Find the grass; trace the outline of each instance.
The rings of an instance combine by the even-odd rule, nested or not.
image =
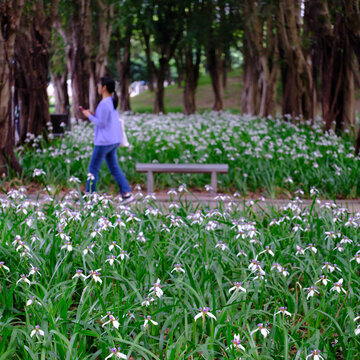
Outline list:
[[[227,86],[224,90],[223,98],[224,102],[224,109],[237,112],[241,111],[241,70],[234,70],[228,74],[228,82]],[[200,112],[211,110],[213,103],[213,93],[211,85],[211,79],[209,75],[204,75],[199,78],[198,87],[196,91],[196,98],[197,110]],[[165,92],[165,108],[167,113],[183,112],[183,89],[179,88],[177,84],[166,87]],[[131,106],[133,112],[140,113],[151,113],[153,108],[154,98],[154,92],[146,91],[134,97],[131,98]]]
[[[304,358],[317,348],[326,359],[355,359],[359,351],[359,339],[354,333],[359,321],[353,322],[358,309],[359,263],[350,260],[358,250],[358,219],[335,207],[301,209],[298,202],[293,202],[284,210],[269,208],[266,203],[260,203],[260,210],[253,211],[252,206],[244,202],[243,207],[229,206],[219,200],[217,211],[181,202],[169,212],[147,198],[131,208],[118,206],[117,202],[101,195],[77,201],[77,192],[65,199],[54,199],[40,205],[24,199],[19,191],[12,191],[2,203],[0,230],[1,265],[0,270],[0,324],[1,328],[0,359],[105,359],[116,346],[130,359],[235,359],[277,359]],[[214,319],[206,315],[195,321],[199,308],[209,307]],[[330,272],[322,268],[326,261],[337,264],[341,271]],[[239,335],[244,350],[231,347],[235,334]],[[341,277],[345,293],[331,290]],[[317,293],[310,297],[304,289],[316,284]],[[229,292],[235,282],[241,282],[243,290]],[[317,282],[324,273],[330,281],[326,286]],[[27,277],[31,284],[19,280],[22,274],[29,274],[35,272]],[[45,333],[31,336],[36,325]],[[111,315],[119,324],[119,328],[108,322]],[[256,330],[259,323],[263,324],[265,336]],[[286,306],[291,315],[281,314],[281,306]],[[344,249],[341,253],[334,247],[341,241]],[[143,327],[149,315],[154,322]],[[121,250],[127,251],[128,257],[120,258]],[[112,266],[109,261],[111,254],[117,259]],[[309,246],[310,241],[317,248],[316,254]],[[249,261],[255,264],[255,272],[249,268]],[[296,254],[296,246],[307,250]],[[156,282],[162,290],[152,291]],[[75,277],[76,270],[81,270],[83,276]],[[258,277],[259,270],[265,272],[263,279]],[[149,295],[151,299],[148,305],[143,302]],[[71,241],[72,249],[67,248],[66,241]],[[175,271],[175,263],[184,271]],[[97,268],[101,274],[90,275]]]

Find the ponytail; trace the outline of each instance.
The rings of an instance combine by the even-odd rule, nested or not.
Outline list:
[[[114,109],[116,109],[118,105],[119,101],[118,96],[116,92],[117,91],[114,91],[112,97]]]
[[[101,85],[106,87],[108,91],[108,92],[112,94],[112,97],[114,109],[116,109],[118,105],[119,101],[117,94],[115,90],[115,82],[112,78],[108,77],[102,77],[101,80]]]

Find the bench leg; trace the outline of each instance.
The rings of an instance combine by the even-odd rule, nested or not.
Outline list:
[[[149,193],[153,193],[154,189],[154,180],[153,173],[152,171],[148,171],[147,174],[147,192]]]
[[[216,172],[212,172],[211,175],[211,186],[213,190],[213,193],[216,194],[217,192],[217,174]]]

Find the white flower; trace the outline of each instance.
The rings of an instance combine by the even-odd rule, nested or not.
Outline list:
[[[80,179],[74,176],[72,176],[69,178],[69,182],[74,183],[80,183]]]
[[[187,191],[186,184],[181,184],[178,189],[179,192]]]
[[[307,250],[309,249],[311,252],[316,253],[317,253],[317,249],[313,244],[309,244],[307,248],[304,249]]]
[[[74,276],[73,275],[72,279],[79,278],[83,278],[85,281],[86,277],[83,273],[83,270],[76,270],[76,272]]]
[[[322,275],[321,275],[319,280],[314,283],[317,284],[318,282],[322,282],[324,286],[325,285],[326,286],[329,281],[328,278],[328,276]]]
[[[360,264],[360,253],[356,253],[354,257],[351,259],[349,260],[351,261],[356,260],[357,263]],[[0,266],[1,268],[1,264],[0,262]]]
[[[305,230],[301,227],[301,226],[297,224],[297,225],[294,226],[293,229],[294,232],[303,231]]]
[[[307,300],[310,297],[314,296],[315,292],[316,293],[320,294],[319,293],[316,289],[315,286],[311,286],[308,288],[303,289],[306,291],[308,295],[307,296]]]
[[[83,254],[86,255],[90,252],[90,253],[94,254],[94,251],[93,253],[92,248],[96,245],[92,244],[90,245],[89,245],[83,250]]]
[[[245,351],[245,349],[241,344],[241,342],[239,334],[236,334],[235,333],[233,341],[232,339],[231,342],[232,344],[226,349],[235,348],[236,350],[240,350]]]
[[[175,264],[173,270],[172,269],[171,273],[175,271],[177,272],[181,272],[185,273],[185,271],[181,266],[181,264]]]
[[[177,195],[177,191],[175,189],[171,188],[167,193],[169,195]]]
[[[333,272],[335,270],[334,266],[330,263],[329,262],[325,262],[324,267],[323,265],[322,269],[326,268],[325,269],[331,272]]]
[[[218,241],[215,247],[215,248],[219,247],[222,251],[226,251],[224,250],[228,249],[228,245],[222,241]]]
[[[354,331],[355,333],[355,335],[359,335],[360,333],[360,325],[358,325]]]
[[[87,180],[90,181],[94,181],[95,180],[95,176],[91,173],[88,173],[87,176]]]
[[[343,236],[343,237],[340,242],[342,244],[347,243],[351,244],[352,242],[353,241],[346,236]]]
[[[208,192],[213,191],[213,187],[210,185],[205,185],[205,190]]]
[[[8,273],[10,271],[8,267],[3,264],[5,264],[2,260],[0,263],[0,269],[3,269],[7,271]]]
[[[320,356],[321,352],[322,351],[314,349],[316,350],[312,350],[308,356],[306,356],[306,359],[311,358],[313,360],[324,360],[324,359],[321,355]]]
[[[266,245],[265,250],[261,251],[258,255],[260,255],[266,252],[267,253],[271,255],[272,256],[274,256],[274,254],[272,250],[271,250],[269,246],[267,246]]]
[[[260,332],[264,337],[265,339],[270,332],[267,328],[267,326],[269,325],[265,324],[265,327],[263,323],[259,323],[258,325],[257,323],[257,329],[254,330],[250,333],[253,334],[258,331],[260,331]]]
[[[34,296],[32,296],[28,301],[27,299],[26,305],[29,306],[33,304],[34,303],[38,304],[38,305],[42,306],[42,305],[38,300],[37,301],[35,296]]]
[[[155,293],[155,297],[156,295],[159,299],[162,295],[163,297],[163,291],[161,289],[160,281],[162,280],[158,279],[157,278],[157,282],[153,284],[153,286],[150,290],[150,295],[154,293]]]
[[[237,255],[238,256],[243,255],[247,257],[247,254],[243,251],[245,250],[240,249]]]
[[[40,269],[38,267],[34,267],[31,263],[30,265],[32,266],[30,271],[29,274],[29,275],[33,275],[38,274],[41,276]]]
[[[29,284],[30,286],[31,284],[32,283],[28,280],[27,275],[23,274],[22,275],[21,273],[20,278],[17,282],[16,284],[18,284],[20,282],[25,282]]]
[[[34,169],[33,173],[33,177],[44,175],[46,174],[44,170],[40,169]]]
[[[106,357],[105,360],[106,360],[114,356],[119,359],[127,359],[127,356],[125,354],[121,353],[121,348],[119,347],[117,348],[112,348],[110,349],[111,353],[111,354]]]
[[[128,256],[127,251],[123,250],[121,250],[119,256],[117,256],[121,258],[122,261],[123,259],[124,261],[125,257],[129,258],[129,254]]]
[[[105,260],[105,264],[106,262],[110,262],[109,263],[112,267],[115,261],[119,263],[120,264],[121,264],[117,259],[115,255],[110,255],[109,254],[108,259]]]
[[[233,287],[229,289],[229,293],[233,292],[231,291],[236,291],[237,294],[239,291],[240,290],[246,293],[246,289],[242,287],[242,282],[234,282],[233,285],[234,285]]]
[[[329,290],[332,291],[337,291],[339,294],[342,290],[345,294],[346,293],[345,289],[343,287],[343,283],[342,285],[343,279],[341,278],[338,282],[334,282],[334,286]]]
[[[291,313],[287,311],[287,307],[279,307],[279,311],[274,314],[276,315],[280,313],[284,314],[285,315],[289,316],[293,315]]]
[[[303,255],[305,254],[305,250],[301,247],[297,245],[296,248],[296,255]]]
[[[44,336],[44,331],[40,329],[40,326],[38,325],[37,324],[31,332],[30,337],[33,337],[35,334],[37,338],[39,335]]]
[[[110,244],[109,249],[109,251],[113,250],[115,247],[119,248],[121,251],[121,247],[118,245],[117,245],[116,241],[114,241]]]
[[[147,316],[146,315],[145,320],[143,325],[145,329],[148,327],[150,321],[153,325],[158,325],[158,323],[151,319],[151,316]]]
[[[18,245],[16,249],[17,252],[21,250],[23,251],[25,250],[29,250],[27,251],[31,250],[29,248],[24,241],[20,241],[18,244]]]
[[[129,216],[126,220],[126,224],[127,223],[131,221],[136,221],[140,222],[141,220],[134,215],[136,214],[131,214],[133,213],[129,214]]]
[[[143,307],[144,305],[148,307],[150,304],[150,303],[154,301],[155,299],[151,297],[146,297],[142,303],[141,304]]]
[[[341,272],[343,271],[338,267],[338,265],[334,263],[333,265],[333,269],[335,270],[339,270],[337,271]]]
[[[67,251],[71,252],[73,250],[72,243],[71,241],[68,241],[64,243],[66,244],[62,246],[61,249],[67,249]]]
[[[110,313],[108,311],[107,315],[109,318],[110,319],[101,326],[104,327],[109,323],[110,323],[117,329],[118,329],[120,324],[119,325],[118,318],[119,317],[115,317]]]
[[[12,243],[13,247],[14,246],[18,244],[22,241],[22,239],[20,235],[16,235],[13,242]]]
[[[343,252],[344,250],[344,248],[341,243],[337,243],[335,248],[332,250],[338,250],[339,252]]]
[[[281,275],[286,276],[290,275],[289,274],[289,273],[286,268],[282,267],[279,269],[279,273],[280,271]]]
[[[146,241],[145,237],[144,236],[143,232],[139,232],[137,239],[139,241],[145,243]]]
[[[320,192],[314,187],[313,186],[310,190],[310,194],[312,197],[318,194]],[[315,164],[316,163],[312,164],[315,165]]]
[[[99,282],[101,285],[102,281],[100,278],[101,273],[99,271],[102,269],[98,269],[94,271],[92,270],[90,270],[89,275],[84,278],[87,279],[90,277],[92,277],[92,278],[95,282]]]
[[[216,317],[210,312],[210,308],[209,307],[205,307],[203,308],[199,308],[199,312],[200,311],[194,318],[195,322],[198,318],[202,317],[205,322],[205,316],[207,316],[216,320]]]

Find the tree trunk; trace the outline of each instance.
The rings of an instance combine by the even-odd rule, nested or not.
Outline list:
[[[222,85],[225,90],[227,88],[227,84],[228,72],[231,71],[231,63],[230,48],[227,47],[224,53],[223,60],[223,74]]]
[[[299,17],[300,5],[298,1],[290,0],[281,0],[279,4],[280,40],[280,47],[284,60],[282,68],[283,98],[282,110],[283,114],[290,114],[293,118],[300,117],[307,119],[314,119],[315,103],[314,105],[312,70],[311,61],[310,57],[302,47],[301,31],[298,19]]]
[[[156,72],[156,81],[155,96],[153,112],[154,114],[161,113],[165,113],[164,98],[164,83],[166,75],[167,65],[167,61],[165,57],[161,57],[159,60],[159,67],[157,71]]]
[[[177,86],[179,89],[182,88],[182,85],[184,81],[184,69],[185,67],[183,57],[181,52],[179,52],[175,57],[175,62],[178,76],[177,79]]]
[[[117,50],[117,65],[120,81],[120,111],[131,111],[129,88],[131,80],[130,77],[130,73],[131,43],[132,27],[130,24],[128,29],[126,32],[123,47],[124,45],[122,60],[121,57],[120,49]]]
[[[90,55],[89,39],[91,32],[87,29],[91,29],[91,23],[90,0],[73,0],[72,5],[77,9],[73,11],[71,17],[64,25],[57,21],[56,26],[64,40],[66,45],[66,53],[67,67],[71,78],[72,96],[72,116],[78,119],[84,119],[79,107],[89,108]]]
[[[260,76],[259,80],[260,84],[260,104],[259,115],[262,117],[270,116],[275,116],[276,110],[276,103],[277,85],[279,77],[279,67],[278,63],[279,57],[278,38],[274,31],[274,25],[271,17],[266,23],[267,32],[266,41],[267,39],[266,49],[263,49],[259,58],[260,69]]]
[[[351,45],[355,55],[356,55],[358,61],[358,65],[360,65],[360,14],[359,3],[355,1],[347,1],[343,0],[342,3],[344,9],[345,25],[349,39]],[[357,137],[355,143],[355,155],[359,155],[360,143],[360,128],[359,126]],[[355,68],[355,66],[352,67]]]
[[[207,50],[207,63],[208,69],[211,79],[212,86],[214,95],[214,103],[212,109],[215,111],[221,111],[223,108],[223,102],[222,73],[223,69],[222,68],[222,51],[221,47],[217,48],[217,49],[211,44]]]
[[[313,35],[315,41],[314,48],[314,60],[315,66],[319,69],[321,92],[321,100],[324,124],[325,130],[335,129],[338,134],[341,134],[344,128],[354,126],[355,122],[355,92],[353,66],[354,56],[354,52],[352,48],[350,35],[345,25],[345,17],[343,13],[339,13],[334,6],[333,12],[335,13],[334,22],[327,3],[311,0],[308,5],[305,12],[308,25]]]
[[[194,65],[193,58],[193,54],[191,46],[187,46],[185,53],[185,84],[183,96],[184,112],[187,116],[196,112],[195,89],[196,91],[199,76],[200,58],[201,54],[200,49],[197,50],[195,63]]]
[[[0,64],[2,64],[0,71],[0,132],[1,136],[0,141],[0,176],[7,175],[9,167],[19,173],[21,172],[21,168],[14,154],[15,138],[15,126],[13,114],[13,99],[12,99],[14,83],[13,75],[14,71],[12,63],[14,55],[16,34],[18,30],[22,16],[25,0],[9,0],[0,2]]]
[[[154,64],[151,58],[150,37],[150,36],[144,29],[143,34],[145,45],[146,62],[147,66],[147,77],[148,87],[151,92],[155,91],[154,90],[154,81],[155,73]]]
[[[244,113],[263,116],[274,115],[276,111],[276,90],[279,74],[279,67],[278,62],[279,58],[278,33],[274,19],[274,10],[272,6],[265,6],[261,3],[255,3],[251,0],[246,0],[244,4],[244,35],[243,52],[244,60],[242,104],[242,109]]]
[[[54,87],[55,103],[55,113],[60,114],[64,114],[68,112],[69,110],[69,99],[67,87],[67,76],[68,74],[66,70],[64,73],[60,74],[51,74],[51,81]]]
[[[258,69],[255,62],[257,59],[253,57],[249,51],[249,46],[248,42],[245,37],[243,49],[243,74],[242,103],[242,112],[245,114],[255,115],[259,113],[260,109],[260,94],[258,78],[259,80],[259,74]]]
[[[89,96],[89,104],[91,109],[95,109],[101,98],[97,91],[97,84],[100,80],[101,77],[105,76],[107,64],[107,57],[109,50],[111,34],[113,25],[112,21],[114,17],[114,10],[113,5],[109,5],[104,1],[100,0],[96,0],[94,10],[96,11],[97,21],[97,33],[90,42],[93,48],[89,51],[94,55],[91,61],[90,71]],[[89,20],[86,24],[88,32],[92,33],[91,24]],[[89,15],[91,18],[90,5],[88,9]]]
[[[52,24],[56,9],[56,1],[53,5],[53,9],[47,17],[41,2],[34,2],[34,5],[28,11],[27,15],[23,16],[21,24],[22,31],[17,36],[15,46],[15,62],[16,74],[15,78],[16,90],[16,100],[19,107],[19,126],[18,126],[20,141],[24,141],[28,132],[37,136],[46,132],[48,123],[50,123],[49,102],[47,91],[47,77],[49,72],[50,48]]]

